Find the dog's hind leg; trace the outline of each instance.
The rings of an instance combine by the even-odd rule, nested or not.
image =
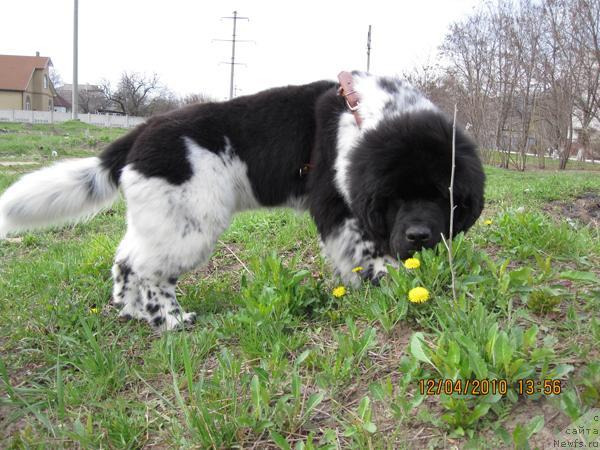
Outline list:
[[[120,308],[119,318],[144,320],[160,331],[175,329],[191,323],[195,320],[195,313],[185,313],[176,299],[175,285],[180,274],[206,260],[212,251],[212,246],[208,247],[200,240],[195,244],[178,238],[179,233],[176,224],[176,218],[167,216],[159,222],[150,220],[150,210],[146,208],[137,209],[134,204],[128,211],[128,230],[118,249],[115,263],[112,270],[114,286],[113,291],[113,303]],[[156,194],[157,190],[149,190]]]
[[[128,320],[135,319],[146,320],[146,315],[143,308],[142,296],[140,294],[140,284],[137,275],[132,269],[129,263],[125,260],[119,260],[112,266],[113,289],[112,304],[121,310],[118,317]],[[121,246],[124,246],[122,242]]]
[[[193,322],[195,318],[195,313],[186,313],[177,301],[175,288],[178,277],[186,271],[206,261],[211,253],[218,236],[202,236],[197,232],[185,231],[191,233],[182,238],[183,233],[178,215],[167,214],[158,221],[152,207],[158,205],[147,202],[143,208],[128,195],[128,229],[125,237],[119,247],[113,269],[113,301],[116,306],[122,306],[119,317],[127,319],[133,318],[146,321],[155,328],[162,331],[180,328]],[[176,204],[177,200],[152,186],[158,180],[147,180],[147,196],[163,197],[160,202]],[[185,202],[180,202],[176,209],[185,208]]]
[[[175,184],[161,177],[144,175],[130,166],[125,167],[120,178],[127,203],[127,233],[117,252],[115,275],[115,293],[120,288],[118,275],[123,273],[123,262],[134,275],[132,279],[137,285],[137,297],[132,284],[117,301],[122,301],[126,305],[121,313],[145,320],[160,330],[170,330],[194,321],[194,314],[184,312],[176,299],[175,286],[177,278],[182,274],[206,262],[212,253],[219,236],[227,228],[234,212],[257,204],[247,177],[247,168],[227,147],[220,155],[208,151],[190,141],[188,159],[193,169],[193,174],[188,180],[180,184]]]

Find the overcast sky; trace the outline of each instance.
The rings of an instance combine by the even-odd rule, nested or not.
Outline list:
[[[480,0],[388,0],[336,1],[212,0],[79,0],[79,83],[94,83],[107,79],[115,82],[122,71],[157,73],[162,82],[178,95],[203,92],[222,100],[228,96],[230,66],[220,63],[231,61],[231,44],[213,39],[231,39],[232,21],[220,18],[237,10],[239,15],[249,17],[249,21],[238,21],[238,38],[253,41],[237,45],[237,61],[246,65],[236,66],[235,82],[239,95],[250,94],[269,87],[335,78],[339,70],[366,69],[366,40],[368,25],[372,25],[371,71],[380,74],[398,74],[426,61],[434,62],[436,51],[447,31],[449,24],[469,14]],[[2,25],[0,29],[0,54],[49,55],[65,83],[72,81],[72,42],[73,0],[2,0]]]

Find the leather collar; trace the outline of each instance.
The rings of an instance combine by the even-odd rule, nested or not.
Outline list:
[[[343,71],[338,74],[338,78],[340,85],[338,89],[338,95],[344,97],[347,107],[353,114],[358,127],[361,128],[362,120],[358,112],[360,105],[360,97],[354,88],[353,78],[351,72]],[[314,167],[314,147],[311,153],[310,162],[303,164],[299,171],[299,176],[302,178],[308,174]]]
[[[358,93],[354,90],[354,86],[352,74],[346,71],[341,71],[338,75],[340,86],[338,90],[338,95],[344,97],[347,106],[354,116],[356,122],[359,128],[362,123],[362,119],[359,114],[358,111],[360,107],[360,98]]]

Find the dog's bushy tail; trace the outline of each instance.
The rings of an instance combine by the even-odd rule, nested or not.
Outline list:
[[[111,179],[109,171],[102,166],[99,158],[94,157],[78,160],[71,160],[62,162],[26,175],[7,189],[0,198],[0,237],[6,236],[8,233],[84,219],[91,216],[112,203],[117,198],[118,189]]]
[[[143,127],[142,126],[111,144],[100,156],[75,160],[67,160],[25,175],[5,191],[0,197],[0,239],[11,233],[31,229],[79,221],[89,218],[110,205],[117,199],[120,172],[125,164],[127,154]]]

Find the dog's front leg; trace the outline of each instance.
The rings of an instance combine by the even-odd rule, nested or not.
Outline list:
[[[321,238],[321,246],[325,257],[333,266],[336,273],[344,282],[355,286],[359,284],[362,278],[368,280],[375,284],[387,273],[387,264],[395,264],[391,257],[386,256],[376,248],[375,243],[367,238],[359,226],[356,218],[347,218],[332,231]]]

